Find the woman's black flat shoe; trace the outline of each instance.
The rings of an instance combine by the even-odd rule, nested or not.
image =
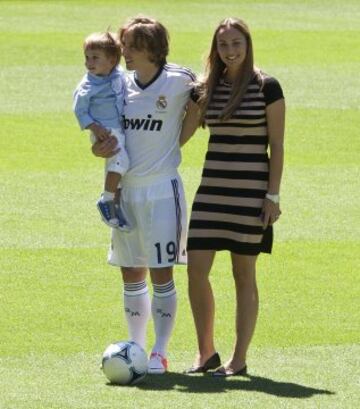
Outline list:
[[[212,370],[218,368],[221,364],[221,362],[219,354],[217,352],[209,358],[204,364],[203,366],[191,367],[183,372],[186,374],[203,373],[205,373],[210,370]]]
[[[212,375],[215,377],[224,377],[241,376],[245,376],[247,373],[247,366],[245,365],[244,367],[239,370],[235,372],[227,372],[224,368],[220,368],[214,372],[213,373]]]

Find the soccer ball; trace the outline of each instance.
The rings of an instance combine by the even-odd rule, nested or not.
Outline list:
[[[141,346],[132,341],[118,341],[120,342],[113,343],[108,346],[104,352],[102,358],[102,369],[105,375],[111,383],[122,385],[133,385],[141,381],[146,376],[148,364],[147,354]]]

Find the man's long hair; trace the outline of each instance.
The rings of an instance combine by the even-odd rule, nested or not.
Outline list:
[[[126,32],[131,31],[133,35],[133,39],[134,43],[131,45],[138,50],[145,50],[149,53],[151,62],[160,67],[166,63],[166,58],[169,52],[169,35],[167,30],[161,23],[154,19],[143,16],[138,16],[128,21],[119,31],[120,42],[123,43],[124,35]]]

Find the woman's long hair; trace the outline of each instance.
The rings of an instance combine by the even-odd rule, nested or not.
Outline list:
[[[232,85],[232,91],[229,100],[220,114],[219,119],[223,121],[229,119],[240,104],[250,82],[255,74],[260,76],[260,71],[254,67],[254,62],[252,41],[249,29],[245,22],[236,18],[225,18],[217,27],[213,36],[210,52],[207,60],[204,77],[199,86],[199,96],[198,103],[200,107],[200,124],[204,125],[204,116],[209,105],[215,89],[224,73],[226,66],[220,57],[217,48],[217,34],[223,28],[235,28],[245,36],[247,45],[246,56],[242,65],[241,74],[239,74]]]

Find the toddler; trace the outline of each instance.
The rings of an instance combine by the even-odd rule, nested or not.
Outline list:
[[[122,177],[129,167],[129,159],[125,147],[125,136],[120,121],[123,109],[125,90],[125,83],[124,73],[119,64],[121,53],[120,44],[115,35],[109,32],[93,33],[86,38],[83,45],[85,58],[85,65],[88,71],[76,88],[74,95],[73,109],[81,128],[90,130],[91,143],[104,140],[112,135],[117,137],[119,152],[106,160],[106,174],[103,192],[97,204],[102,220],[111,227],[126,231],[131,230],[120,207],[114,203],[115,194]]]

